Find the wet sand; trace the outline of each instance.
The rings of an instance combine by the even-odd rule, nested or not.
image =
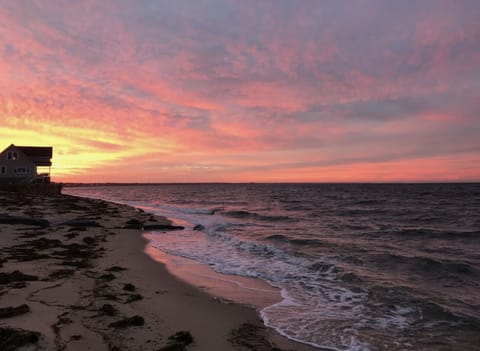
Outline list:
[[[18,348],[29,350],[281,350],[319,350],[309,346],[293,342],[264,327],[254,308],[217,297],[186,283],[169,273],[165,267],[145,253],[147,241],[142,235],[142,225],[155,227],[164,226],[162,230],[168,230],[171,223],[165,218],[155,217],[127,206],[96,200],[79,198],[66,195],[34,195],[0,192],[0,350],[14,350]]]
[[[182,257],[170,255],[154,248],[150,242],[144,251],[155,260],[165,265],[168,271],[178,278],[222,300],[226,303],[237,303],[249,306],[259,311],[265,307],[282,301],[280,289],[273,287],[262,280],[248,277],[228,275],[215,272],[210,266],[202,264],[196,261]],[[146,233],[145,236],[148,240],[151,235],[162,235]]]

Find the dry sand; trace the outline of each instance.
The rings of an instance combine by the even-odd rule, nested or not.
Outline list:
[[[124,228],[128,220],[134,228],[137,223],[170,224],[167,219],[155,217],[127,206],[63,195],[51,195],[47,196],[0,192],[0,350],[165,350],[318,350],[282,337],[272,330],[264,327],[255,310],[242,304],[227,303],[181,281],[169,273],[162,264],[156,262],[144,253],[147,242],[142,236],[142,229]]]

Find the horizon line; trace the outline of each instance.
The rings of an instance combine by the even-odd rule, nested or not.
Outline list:
[[[240,185],[251,184],[270,184],[268,185],[277,184],[313,184],[326,184],[379,184],[383,185],[388,184],[480,184],[480,180],[454,180],[456,181],[441,180],[437,181],[433,180],[429,180],[425,181],[357,181],[345,182],[341,181],[321,182],[257,182],[253,181],[241,182],[58,182],[65,186],[78,185],[88,186],[91,185],[154,185],[193,185],[206,184],[204,185],[213,184],[236,184]]]

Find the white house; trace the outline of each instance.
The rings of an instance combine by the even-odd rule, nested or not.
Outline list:
[[[51,160],[53,152],[53,147],[16,146],[12,144],[0,153],[0,184],[25,183],[50,183],[50,169],[52,164]]]

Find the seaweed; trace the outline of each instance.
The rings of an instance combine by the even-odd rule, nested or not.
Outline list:
[[[128,284],[124,284],[123,289],[123,290],[132,292],[136,290],[136,289],[135,285],[134,285],[130,283],[126,283]]]
[[[109,304],[105,304],[98,310],[103,314],[109,316],[113,316],[117,314],[118,311],[117,310],[113,305]]]
[[[106,271],[113,272],[118,272],[122,271],[127,270],[126,268],[118,266],[113,266],[107,269],[105,269]]]
[[[16,350],[21,347],[25,346],[29,344],[35,344],[39,341],[40,333],[26,330],[18,329],[7,327],[0,327],[0,350],[5,351],[12,351]]]
[[[30,310],[29,306],[25,304],[15,307],[10,307],[0,308],[0,318],[9,318],[28,313]]]
[[[144,318],[138,315],[134,315],[136,316],[129,317],[109,324],[109,327],[118,328],[126,328],[132,326],[142,326],[146,323],[145,322]]]
[[[8,284],[13,282],[22,281],[37,281],[39,277],[32,275],[24,274],[17,270],[16,271],[9,273],[0,273],[0,284]]]
[[[144,299],[142,298],[144,297],[140,294],[132,294],[128,295],[128,296],[125,302],[126,303],[130,303],[136,301]]]
[[[194,341],[193,337],[189,331],[180,331],[170,336],[169,336],[167,345],[159,349],[159,351],[182,351],[186,350],[186,346],[190,345]]]

